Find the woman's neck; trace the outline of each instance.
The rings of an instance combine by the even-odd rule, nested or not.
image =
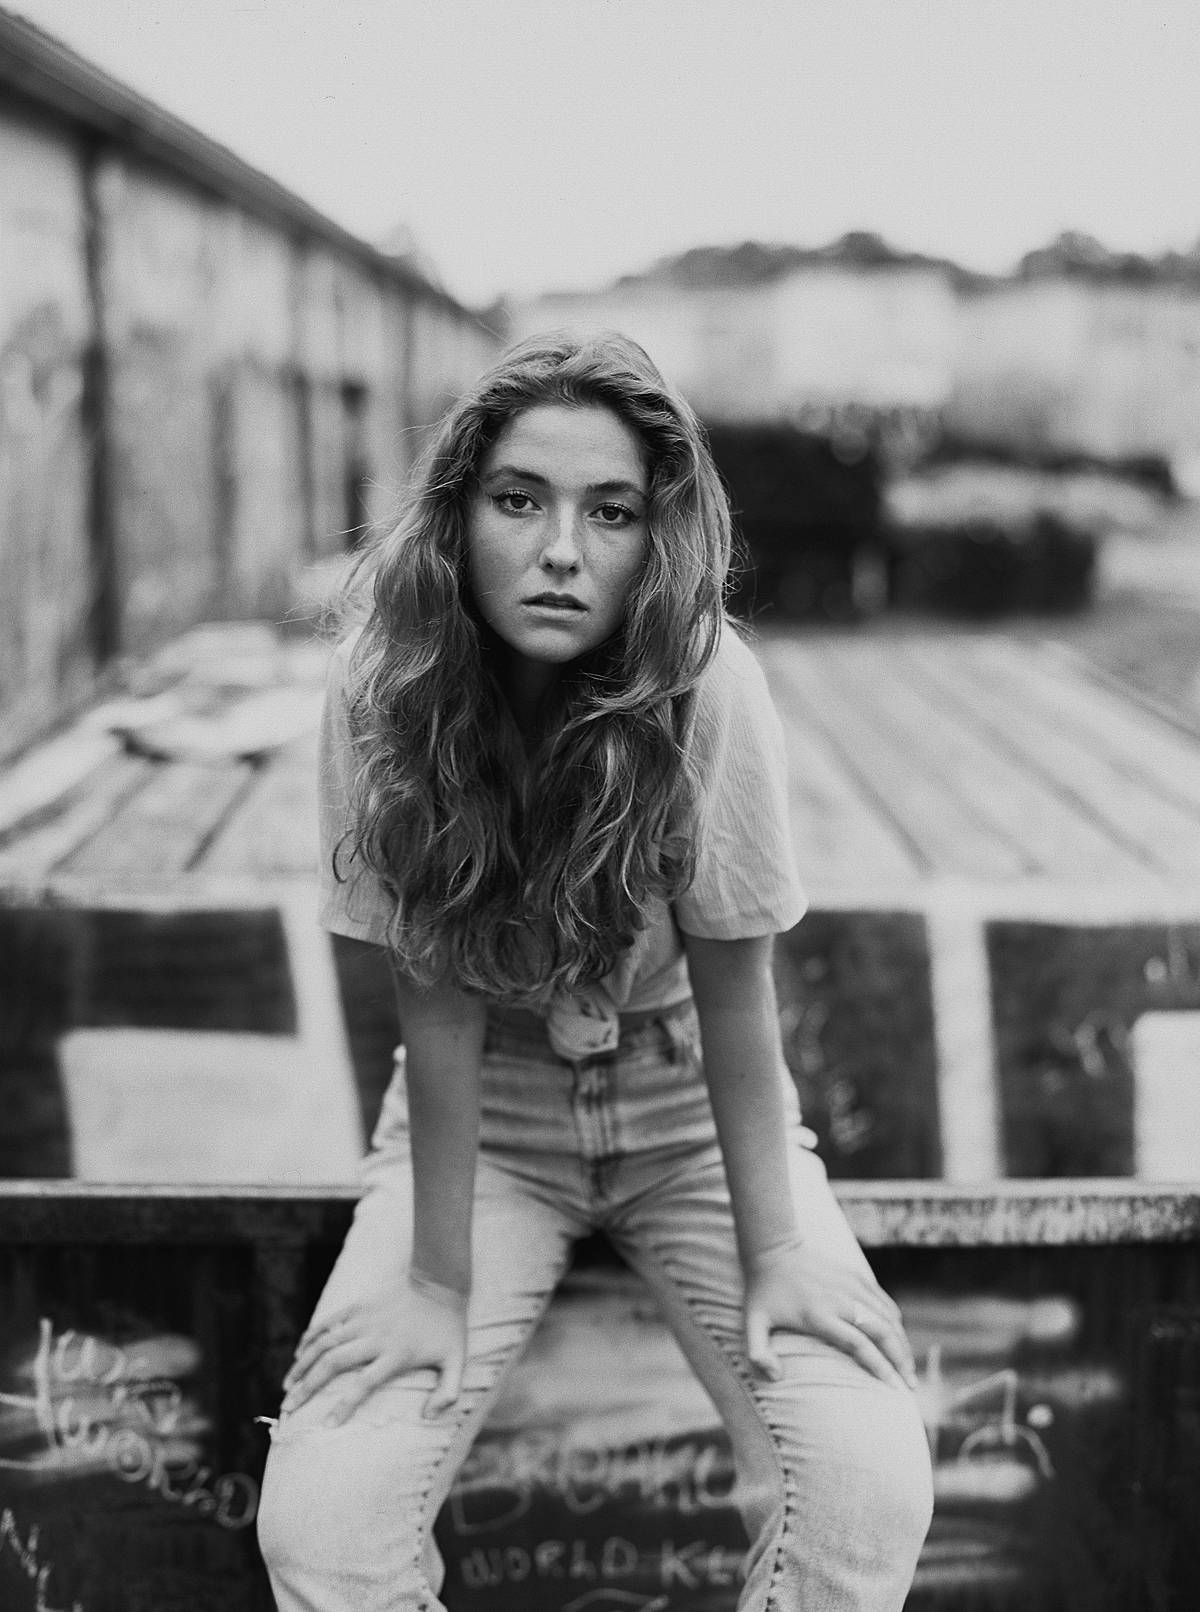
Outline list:
[[[496,668],[498,682],[527,750],[532,752],[544,735],[544,722],[550,696],[559,682],[560,672],[558,667],[509,654],[498,657]]]

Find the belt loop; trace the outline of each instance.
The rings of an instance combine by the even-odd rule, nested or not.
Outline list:
[[[659,1022],[668,1042],[671,1062],[680,1066],[686,1062],[691,1050],[691,1026],[690,1015],[668,1009],[662,1016]]]

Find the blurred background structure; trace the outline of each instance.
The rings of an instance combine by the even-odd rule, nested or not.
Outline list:
[[[1196,356],[1200,335],[1200,248],[1151,258],[1111,252],[1093,238],[1067,231],[1047,247],[1026,253],[1012,274],[988,275],[893,247],[878,236],[859,230],[819,250],[745,243],[741,247],[693,249],[600,292],[549,293],[517,302],[511,316],[519,333],[561,323],[627,329],[657,354],[706,417],[721,420],[781,420],[847,433],[860,421],[877,422],[893,455],[914,455],[934,441],[1039,464],[1087,459],[1149,470],[1194,489],[1200,477],[1200,383]]]
[[[0,637],[0,756],[26,744],[92,695],[116,657],[145,653],[201,619],[287,616],[303,568],[345,552],[391,506],[425,429],[495,348],[494,337],[479,319],[399,256],[367,245],[231,153],[12,15],[2,14],[0,30],[0,521],[5,562],[5,611]]]
[[[1200,492],[1200,249],[1153,259],[1110,253],[1096,240],[1071,232],[1024,256],[1011,275],[986,275],[891,246],[861,230],[819,249],[761,245],[695,248],[596,292],[551,293],[516,301],[508,312],[517,335],[552,326],[624,329],[662,359],[714,430],[716,451],[734,492],[756,566],[754,601],[797,615],[850,618],[890,604],[945,607],[971,614],[1078,607],[1090,599],[1096,542],[1110,529],[1154,519],[1154,498]]]

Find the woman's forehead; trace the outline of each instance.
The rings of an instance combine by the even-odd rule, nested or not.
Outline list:
[[[518,470],[556,484],[594,487],[616,482],[644,490],[647,478],[646,455],[639,437],[613,410],[602,404],[543,403],[524,409],[508,422],[485,453],[480,466],[481,475],[491,475],[504,468]]]

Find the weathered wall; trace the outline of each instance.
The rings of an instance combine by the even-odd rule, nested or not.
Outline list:
[[[1114,458],[1156,454],[1180,466],[1200,458],[1200,292],[1176,285],[1134,286],[1059,278],[1013,283],[975,295],[964,303],[959,355],[946,419],[959,434],[971,439]]]
[[[645,278],[596,293],[552,294],[515,303],[510,313],[515,338],[558,326],[581,330],[616,328],[638,339],[704,415],[723,422],[793,418],[822,430],[836,425],[840,410],[935,423],[939,417],[958,435],[982,445],[1025,451],[1080,452],[1102,458],[1162,455],[1200,488],[1200,292],[1180,286],[1107,284],[1062,277],[1010,281],[963,293],[938,267],[897,265],[874,268],[829,263],[806,265],[755,287],[705,289]]]
[[[103,662],[115,652],[139,653],[204,617],[281,616],[289,609],[302,566],[350,547],[368,524],[387,520],[428,426],[486,363],[498,344],[472,316],[421,282],[298,225],[294,230],[115,144],[90,151],[50,117],[20,115],[0,110],[0,557],[4,564],[5,610],[0,622],[0,757],[10,754],[86,697]]]
[[[661,369],[681,389],[697,409],[718,418],[724,408],[734,419],[752,415],[757,406],[771,412],[769,370],[753,388],[746,388],[744,371],[736,374],[726,355],[754,342],[753,326],[761,322],[763,298],[758,289],[735,294],[690,292],[655,281],[634,281],[592,294],[552,294],[516,302],[509,308],[512,339],[562,328],[574,331],[617,330],[640,342]],[[770,365],[770,342],[759,354]]]
[[[1086,338],[1085,309],[1076,287],[1050,280],[1004,285],[966,297],[960,311],[960,337],[952,393],[947,406],[947,421],[955,431],[969,438],[1006,442],[1024,450],[1042,445],[1072,396]]]
[[[945,274],[935,269],[890,268],[883,271],[813,264],[759,285],[735,287],[688,287],[651,279],[593,294],[547,296],[518,303],[512,310],[514,336],[555,327],[620,330],[638,340],[704,416],[721,421],[760,421],[792,416],[809,408],[860,404],[877,408],[939,407],[949,393],[957,329],[956,299]]]
[[[212,352],[215,265],[213,248],[223,236],[214,208],[118,155],[102,162],[97,181],[101,253],[100,286],[108,376],[112,518],[119,540],[115,571],[122,647],[136,652],[214,609],[218,594],[215,471],[234,455],[236,400],[233,386],[213,371]],[[223,495],[236,508],[236,494],[227,490]]]
[[[1087,382],[1070,426],[1082,439],[1100,444],[1099,451],[1115,455],[1159,453],[1176,462],[1200,458],[1200,290],[1173,286],[1156,286],[1144,290],[1122,286],[1096,286],[1089,300],[1090,337]]]
[[[859,404],[880,410],[940,407],[950,391],[958,334],[958,301],[946,274],[935,268],[898,266],[867,269],[827,265],[800,269],[780,280],[774,288],[779,349],[777,362],[783,407],[793,410],[811,404]]]
[[[85,260],[83,180],[77,151],[51,127],[6,117],[0,166],[0,574],[4,598],[0,619],[0,730],[10,747],[25,741],[86,687],[90,679],[88,490],[89,464],[84,413],[84,376],[90,334]]]
[[[211,532],[218,559],[215,597],[208,609],[218,615],[277,615],[286,607],[297,560],[306,554],[305,444],[294,379],[295,321],[293,302],[293,246],[278,233],[238,209],[215,208],[207,238],[212,265],[210,306],[202,315],[211,426],[210,475],[225,489],[215,503]]]

